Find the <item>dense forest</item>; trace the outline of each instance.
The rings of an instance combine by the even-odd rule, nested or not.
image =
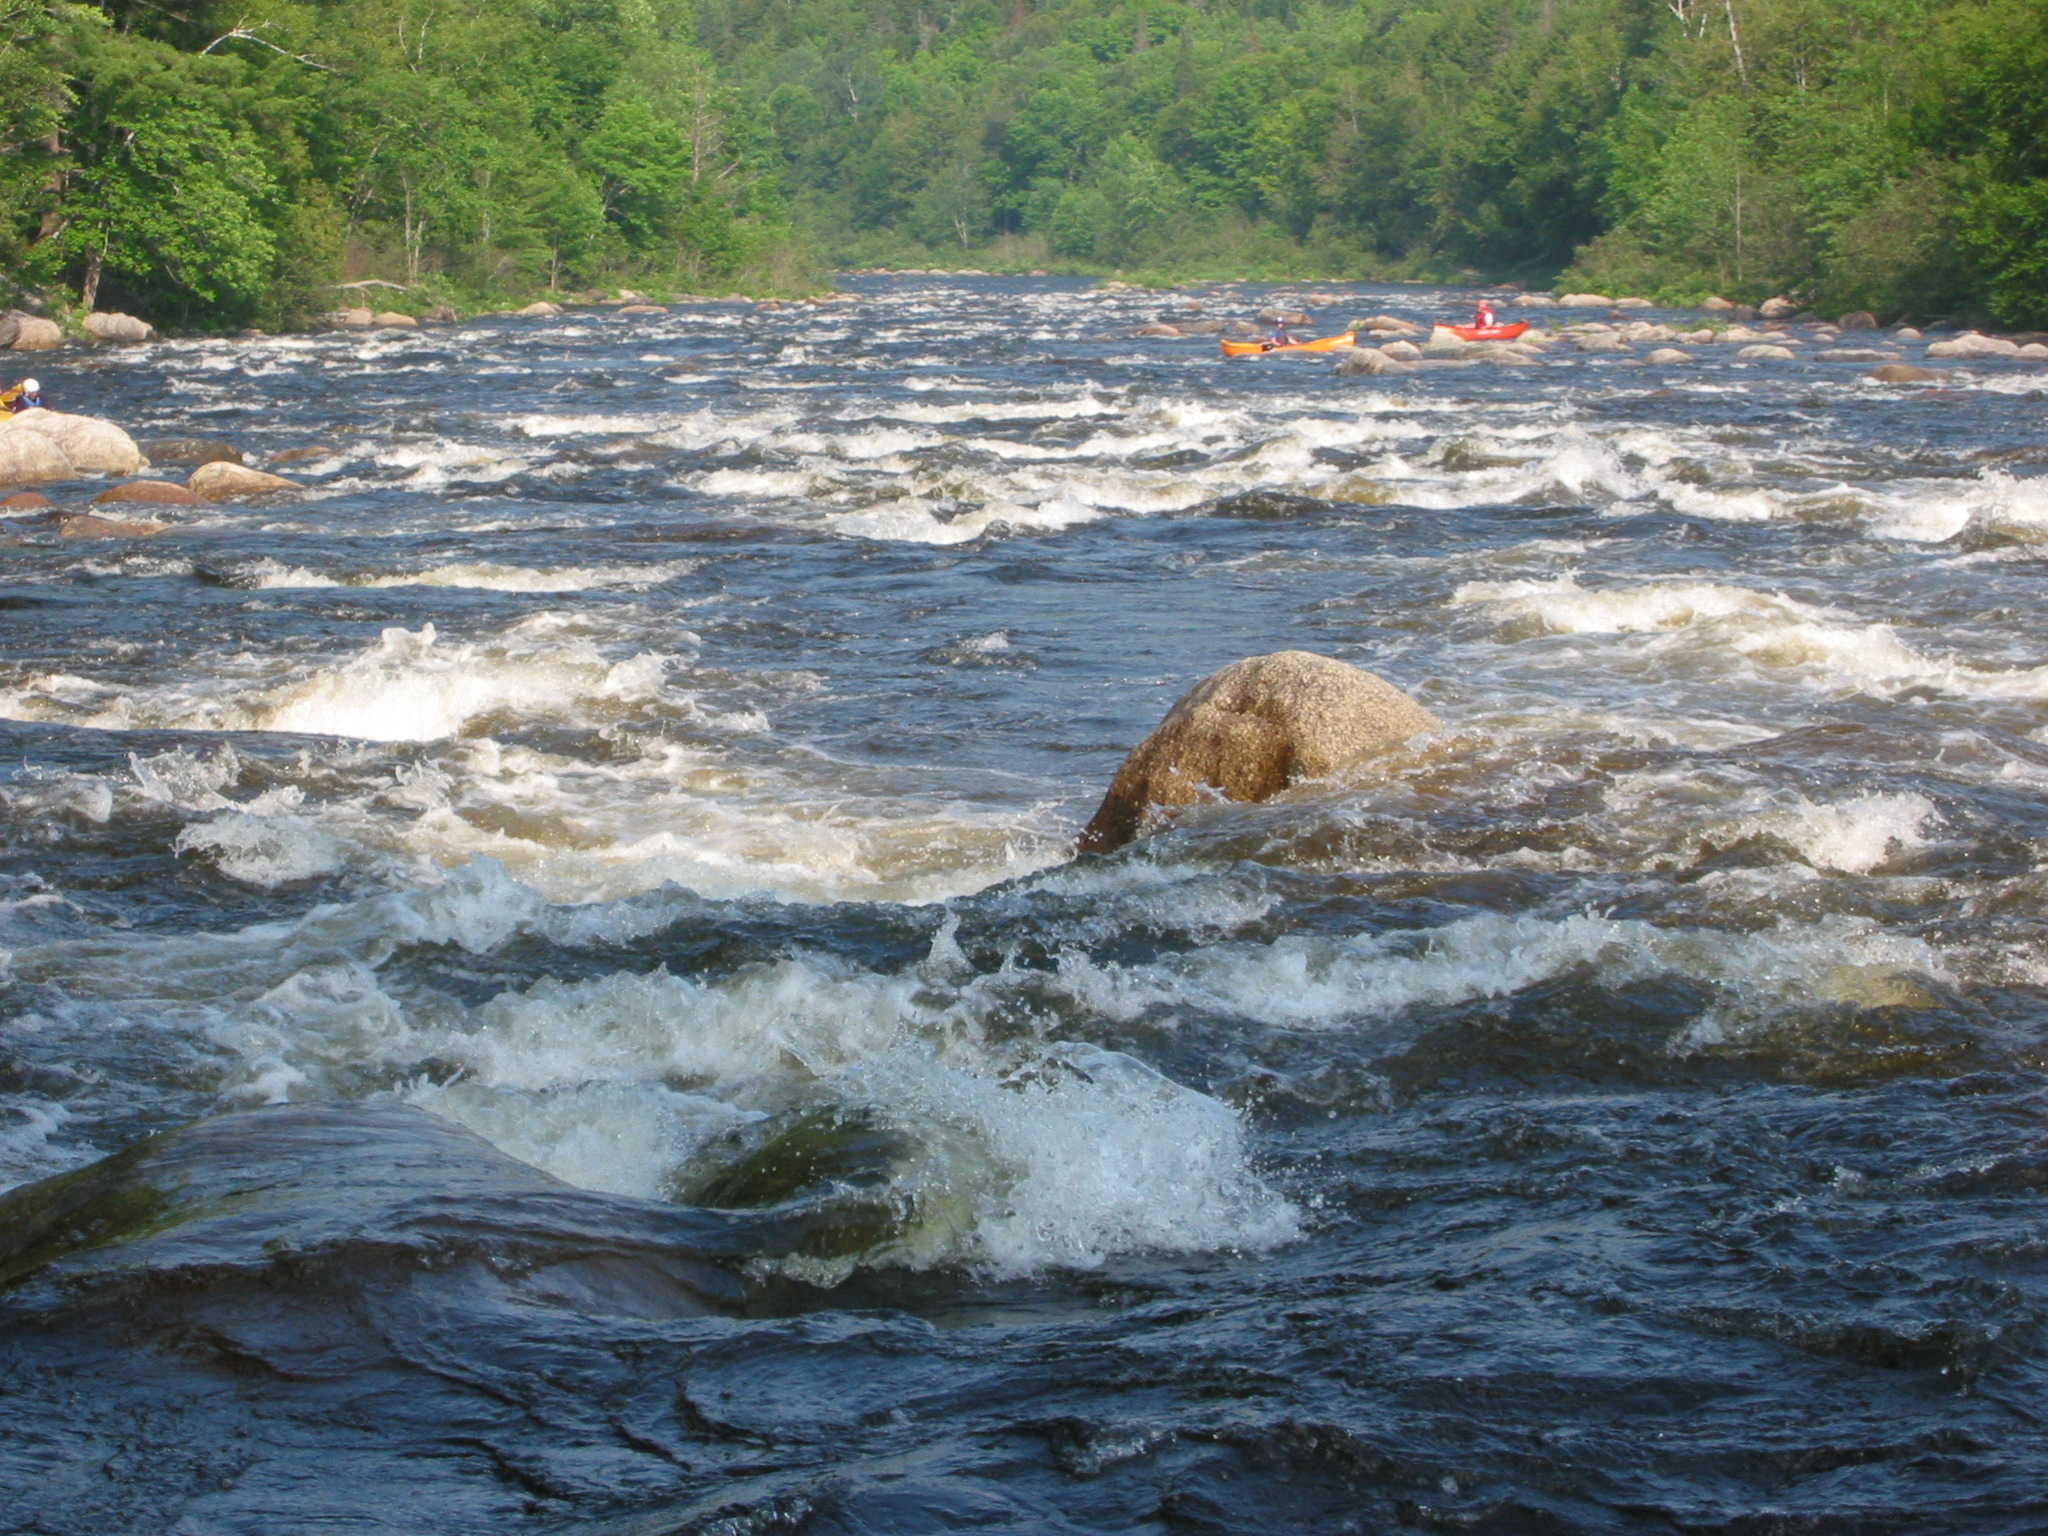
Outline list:
[[[17,286],[178,326],[277,325],[336,304],[336,283],[371,278],[406,284],[394,307],[473,306],[552,290],[801,291],[841,265],[1048,267],[1165,279],[1201,276],[1490,278],[1692,299],[1794,293],[1823,309],[2048,325],[2048,6],[2033,0],[690,0],[0,0],[0,261]]]

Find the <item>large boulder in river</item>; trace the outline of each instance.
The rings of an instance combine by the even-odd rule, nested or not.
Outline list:
[[[1886,363],[1870,370],[1867,376],[1877,382],[1890,383],[1940,383],[1947,379],[1946,373],[1901,363]]]
[[[1334,372],[1341,377],[1378,375],[1394,372],[1409,371],[1408,365],[1398,361],[1379,348],[1354,348],[1338,349]]]
[[[211,501],[232,500],[240,497],[265,495],[285,491],[300,491],[304,488],[300,483],[287,478],[226,461],[216,461],[201,465],[189,475],[186,483],[194,493]]]
[[[83,329],[96,339],[104,342],[129,344],[146,342],[155,338],[156,332],[151,324],[121,312],[96,312],[87,315],[82,323]]]
[[[43,317],[23,315],[19,317],[14,334],[8,345],[13,350],[31,351],[54,349],[63,343],[63,330],[54,322]]]
[[[122,428],[102,419],[43,408],[20,412],[0,421],[0,436],[15,438],[27,433],[54,445],[70,468],[67,473],[42,477],[61,479],[77,474],[103,473],[129,476],[142,468],[143,456],[134,441]]]
[[[1436,717],[1375,675],[1334,659],[1303,651],[1285,651],[1233,662],[1196,685],[1175,704],[1156,729],[1128,755],[1078,842],[1081,852],[1110,852],[1137,837],[1149,811],[1179,808],[1211,794],[1243,803],[1265,800],[1298,780],[1325,775],[1438,727]]]
[[[1931,358],[1981,358],[2017,356],[2021,349],[2019,344],[2004,338],[1985,336],[1974,331],[1968,331],[1952,339],[1940,341],[1928,345],[1925,355]]]
[[[7,430],[7,423],[0,420],[0,485],[18,485],[46,483],[71,479],[76,473],[69,458],[55,442],[39,433]]]

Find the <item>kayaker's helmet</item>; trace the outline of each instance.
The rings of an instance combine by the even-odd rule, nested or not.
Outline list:
[[[20,388],[21,392],[28,395],[40,394],[40,386],[38,381],[32,378],[21,380]]]

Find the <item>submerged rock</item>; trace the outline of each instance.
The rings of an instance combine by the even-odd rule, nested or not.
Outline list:
[[[223,440],[193,437],[148,440],[141,446],[152,464],[198,465],[218,461],[237,463],[246,462],[242,451],[234,445]]]
[[[91,514],[82,514],[63,518],[58,524],[59,536],[66,539],[147,537],[164,532],[169,525],[154,519],[117,519]]]
[[[302,1105],[227,1114],[152,1136],[89,1166],[0,1193],[0,1291],[19,1304],[32,1288],[45,1306],[64,1312],[90,1294],[126,1296],[140,1309],[137,1327],[176,1334],[179,1313],[205,1311],[222,1327],[233,1317],[272,1337],[280,1352],[308,1348],[299,1331],[324,1315],[330,1332],[363,1297],[440,1288],[475,1306],[486,1292],[532,1305],[564,1304],[659,1316],[698,1313],[731,1300],[737,1288],[721,1264],[741,1251],[733,1224],[714,1215],[576,1190],[445,1121],[406,1106]]]
[[[1184,806],[1213,792],[1236,802],[1264,801],[1300,779],[1324,775],[1439,726],[1438,718],[1377,676],[1335,659],[1301,651],[1285,651],[1234,662],[1196,685],[1175,704],[1157,728],[1127,756],[1078,842],[1082,852],[1108,852],[1136,838],[1149,812]]]

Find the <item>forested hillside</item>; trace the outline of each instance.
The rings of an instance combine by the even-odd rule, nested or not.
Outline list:
[[[413,303],[628,282],[664,289],[800,286],[829,264],[1055,265],[1147,275],[1480,275],[1690,298],[1798,292],[1823,308],[2048,324],[2048,9],[2037,0],[763,0],[241,0],[231,4],[0,0],[7,260],[16,273],[173,322],[270,322],[332,303],[331,282],[368,275],[409,283]]]

